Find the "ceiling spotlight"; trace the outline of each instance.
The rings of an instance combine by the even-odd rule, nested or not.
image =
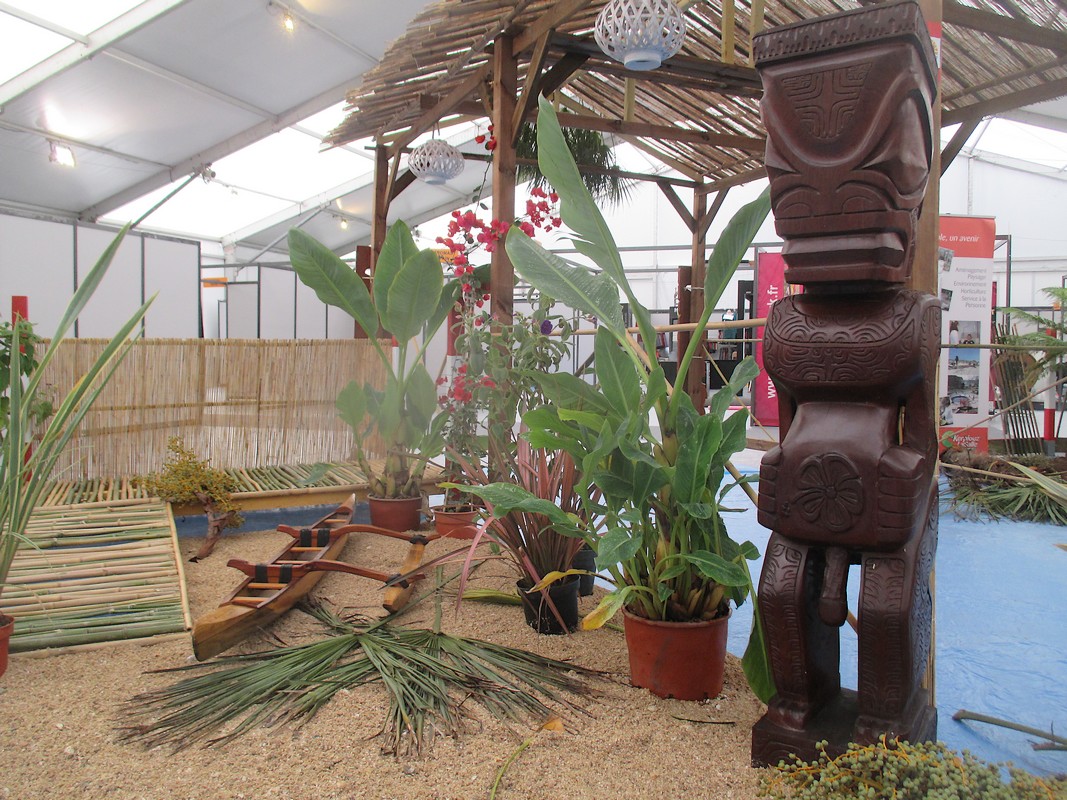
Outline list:
[[[339,223],[341,230],[347,230],[349,226],[348,220],[342,216]]]
[[[430,139],[417,147],[411,154],[408,164],[409,168],[418,178],[431,185],[440,185],[456,177],[463,171],[465,164],[463,157],[456,148],[447,142],[437,139]]]
[[[68,145],[52,140],[48,140],[50,148],[49,161],[65,167],[76,167],[76,159],[73,151]]]
[[[603,7],[596,20],[594,32],[596,41],[602,51],[611,58],[623,62],[628,69],[644,71],[657,68],[665,60],[676,54],[683,44],[686,28],[684,14],[672,0],[612,0]]]
[[[295,19],[289,11],[286,11],[283,16],[282,21],[282,25],[286,32],[292,34],[295,30]]]

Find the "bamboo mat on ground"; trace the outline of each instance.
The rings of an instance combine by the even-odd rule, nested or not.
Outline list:
[[[189,630],[191,622],[173,518],[169,504],[157,499],[126,499],[122,500],[37,508],[25,534],[32,544],[24,543],[15,556],[0,602],[0,611],[17,619],[10,647],[16,651],[146,637]]]
[[[368,483],[363,473],[354,463],[339,462],[331,464],[328,472],[316,480],[310,480],[317,465],[272,466],[253,468],[228,468],[223,470],[233,479],[237,487],[233,497],[240,505],[242,497],[268,493],[277,496],[313,494],[316,489],[334,488],[365,495]],[[46,492],[40,504],[46,507],[147,498],[146,492],[135,478],[106,478],[54,482]],[[435,484],[440,474],[440,469],[432,465],[426,473],[426,483]],[[376,468],[380,462],[372,462],[372,466]]]

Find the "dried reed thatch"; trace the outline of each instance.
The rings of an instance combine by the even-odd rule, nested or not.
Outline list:
[[[353,378],[375,382],[382,377],[381,367],[366,340],[186,340],[152,339],[139,341],[89,414],[53,477],[68,481],[146,474],[162,468],[169,438],[176,435],[213,466],[243,468],[349,459],[352,448],[352,432],[337,416],[333,402],[342,388]],[[100,339],[81,339],[64,342],[45,379],[60,393],[67,392],[104,344]]]

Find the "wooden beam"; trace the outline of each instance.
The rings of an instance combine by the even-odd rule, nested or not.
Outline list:
[[[390,202],[398,196],[416,180],[416,175],[409,169],[407,169],[399,175],[393,184],[389,196]]]
[[[947,0],[943,4],[943,22],[995,36],[1045,48],[1061,53],[1067,53],[1067,33],[1044,27],[1029,22],[966,6],[952,0]]]
[[[720,211],[729,191],[729,186],[718,192],[715,199],[710,207],[699,222],[698,237],[701,241],[706,241],[707,234],[710,226]]]
[[[580,54],[565,54],[543,75],[541,86],[542,93],[548,96],[563,86],[570,77],[588,61],[588,56]]]
[[[691,234],[695,235],[697,231],[697,222],[693,215],[671,185],[657,181],[657,185],[662,192],[679,215]]]
[[[698,236],[697,225],[691,226],[691,258],[689,308],[689,322],[697,322],[704,311],[706,300],[704,290],[706,271],[706,249],[704,240]],[[695,352],[687,374],[687,385],[683,388],[691,397],[695,407],[702,415],[707,404],[706,375],[707,371],[705,351],[702,345]],[[707,195],[703,192],[694,192],[692,220],[704,218],[707,210]],[[705,339],[708,334],[704,331],[695,331],[691,334]],[[679,360],[683,351],[679,350]]]
[[[454,112],[459,105],[470,97],[485,80],[488,70],[487,65],[483,65],[446,95],[432,108],[427,110],[412,123],[408,132],[399,137],[391,146],[391,153],[397,153],[446,115]]]
[[[631,122],[601,117],[563,112],[558,115],[561,126],[581,128],[622,135],[635,136],[668,141],[678,141],[693,144],[732,148],[761,153],[766,147],[766,140],[762,138],[730,134],[722,134],[667,125],[657,125],[635,121]]]
[[[516,56],[534,46],[544,35],[548,34],[572,17],[578,12],[591,5],[592,0],[560,0],[533,23],[527,26],[515,36],[513,48],[513,52]]]
[[[1013,92],[990,100],[978,102],[964,107],[943,111],[941,121],[942,126],[948,126],[1013,110],[1029,105],[1058,98],[1067,94],[1067,78],[1045,83],[1039,86]]]
[[[661,83],[680,85],[699,85],[706,89],[727,89],[729,94],[750,97],[760,97],[762,93],[762,84],[754,68],[746,65],[728,64],[694,57],[677,55],[665,61],[656,70],[636,72],[606,57],[592,39],[557,33],[552,38],[553,49],[587,56],[589,60],[585,67],[587,71],[631,77],[644,82]]]
[[[634,114],[636,95],[636,81],[632,78],[625,79],[625,91],[623,109],[623,120],[629,122],[633,120]]]
[[[390,194],[389,179],[390,158],[387,148],[378,145],[375,149],[374,193],[372,214],[371,241],[372,252],[371,259],[371,271],[373,271],[377,258],[380,253],[386,237],[387,227],[387,218]]]
[[[549,42],[549,34],[545,33],[538,41],[535,46],[529,63],[527,67],[526,76],[521,95],[516,105],[511,124],[513,138],[512,143],[516,145],[525,117],[533,111],[537,98],[540,94],[541,72],[547,55]]]
[[[981,117],[961,124],[949,142],[941,152],[940,161],[940,172],[942,176],[960,152],[967,141],[981,122]]]
[[[516,109],[517,81],[517,61],[512,52],[512,38],[500,35],[495,41],[493,52],[493,125],[498,145],[493,154],[492,170],[493,216],[497,219],[512,221],[515,216],[515,200],[516,158],[512,125]],[[492,324],[494,328],[511,324],[513,320],[513,299],[514,269],[504,246],[497,246],[492,254],[490,274]]]
[[[758,179],[766,177],[766,168],[762,167],[750,171],[717,181],[706,184],[706,190],[708,193],[718,191],[745,184]]]

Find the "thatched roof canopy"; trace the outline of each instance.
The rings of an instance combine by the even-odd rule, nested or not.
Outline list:
[[[335,146],[370,135],[397,151],[438,121],[490,115],[492,47],[500,34],[513,35],[519,64],[520,111],[528,120],[537,94],[558,91],[563,123],[613,132],[710,189],[724,188],[762,176],[763,134],[758,108],[761,86],[751,63],[751,36],[764,28],[856,7],[856,3],[825,0],[700,0],[683,4],[689,31],[682,52],[651,73],[631,72],[602,54],[592,37],[594,19],[606,0],[443,0],[424,10],[348,98],[350,114],[326,141]],[[1067,17],[1062,0],[945,0],[943,7],[943,124],[976,123],[983,117],[1067,94]],[[537,77],[530,88],[527,73]]]

